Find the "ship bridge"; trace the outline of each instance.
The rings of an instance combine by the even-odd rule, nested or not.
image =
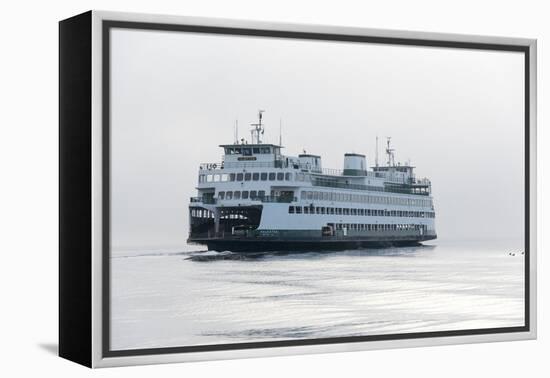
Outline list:
[[[278,166],[282,167],[284,159],[281,153],[282,146],[271,144],[258,144],[236,143],[234,144],[228,144],[220,145],[224,150],[222,161],[223,166],[226,168],[237,168],[245,166],[266,167]]]

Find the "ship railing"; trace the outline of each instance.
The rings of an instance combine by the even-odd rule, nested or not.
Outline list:
[[[335,188],[350,189],[361,190],[376,191],[383,192],[385,188],[381,187],[366,185],[359,184],[343,183],[317,177],[313,177],[311,182],[313,186],[318,186]]]
[[[204,163],[199,163],[199,170],[213,170],[236,169],[245,169],[268,168],[277,168],[281,169],[288,168],[321,175],[339,176],[343,176],[343,170],[339,169],[313,167],[307,163],[300,163],[283,160],[274,160],[276,161],[268,162],[242,161],[232,162],[223,161],[220,163],[216,162]],[[367,176],[372,177],[381,177],[378,173],[372,172],[367,172]]]
[[[421,185],[425,185],[429,186],[431,184],[430,180],[426,178],[421,178],[423,179],[418,179],[414,181],[414,184]]]
[[[217,199],[212,197],[190,197],[190,202],[193,203],[213,204],[215,204],[217,203]]]
[[[279,203],[288,203],[295,202],[297,201],[297,197],[289,196],[264,196],[257,199],[259,199],[263,202],[272,203],[274,202]]]
[[[291,196],[280,195],[278,196],[256,196],[249,199],[251,201],[259,201],[267,203],[289,203],[298,201],[297,197]],[[218,204],[218,198],[206,197],[190,197],[190,203],[214,204]],[[242,201],[248,201],[243,199]]]
[[[199,170],[209,170],[242,169],[273,168],[277,168],[281,169],[286,168],[290,168],[304,172],[323,176],[344,176],[344,171],[340,169],[310,167],[310,164],[306,164],[283,160],[276,160],[269,162],[241,161],[233,162],[222,161],[221,163],[214,162],[212,163],[200,163]],[[376,178],[383,178],[388,182],[399,184],[405,184],[410,183],[401,178],[394,178],[383,172],[366,171],[363,177]],[[422,185],[430,185],[429,179],[414,180],[413,178],[414,183]],[[369,190],[377,190],[375,189],[366,189]]]
[[[370,185],[357,184],[337,182],[332,180],[315,177],[313,177],[311,182],[313,186],[317,186],[326,187],[346,189],[359,190],[381,192],[386,192],[407,194],[422,195],[429,195],[429,192],[425,191],[418,191],[411,188],[405,187],[372,186]]]
[[[217,162],[209,163],[199,163],[199,170],[213,170],[236,169],[264,168],[284,168],[283,162],[270,162],[260,162],[240,161],[238,162],[227,162],[215,163]]]

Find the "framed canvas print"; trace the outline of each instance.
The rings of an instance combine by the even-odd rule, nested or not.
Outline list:
[[[91,11],[60,22],[60,356],[88,366],[100,367],[138,364],[527,339],[536,337],[536,75],[536,41],[529,39],[428,33]]]

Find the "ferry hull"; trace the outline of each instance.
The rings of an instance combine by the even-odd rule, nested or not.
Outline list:
[[[346,239],[326,237],[311,239],[292,239],[288,240],[268,238],[190,238],[188,242],[207,246],[209,250],[218,251],[247,252],[254,253],[259,253],[267,251],[293,251],[302,252],[333,250],[344,250],[370,248],[377,248],[411,246],[416,246],[421,244],[421,242],[436,239],[436,235],[421,235],[423,236],[409,237],[397,236],[393,237],[345,238]]]

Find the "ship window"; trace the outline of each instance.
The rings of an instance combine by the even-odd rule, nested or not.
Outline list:
[[[222,191],[218,193],[218,198],[223,200],[225,195],[225,192]]]
[[[228,181],[228,175],[226,174],[221,174],[220,177],[221,181],[224,182]]]
[[[280,172],[278,173],[277,174],[277,180],[280,181],[284,180],[284,173]]]
[[[235,176],[237,176],[233,173],[230,173],[229,176],[229,181],[235,181]]]
[[[265,147],[261,148],[261,153],[264,154],[269,154],[270,152],[270,148],[268,147]]]
[[[321,214],[325,214],[325,207],[321,207]]]
[[[292,174],[290,172],[286,172],[288,173],[285,173],[285,180],[287,181],[291,181],[292,178],[291,177]]]
[[[313,192],[309,191],[307,193],[307,198],[308,200],[312,200],[313,198]]]
[[[234,194],[234,199],[236,200],[240,199],[241,192],[239,191],[235,191]]]
[[[303,209],[304,213],[304,214],[308,214],[309,212],[309,208],[306,206],[305,205]]]
[[[241,148],[234,148],[233,153],[236,154],[241,154]]]
[[[295,213],[295,209],[294,206],[289,206],[289,214],[293,214]]]
[[[267,173],[266,172],[262,172],[260,175],[260,177],[262,181],[266,181],[268,176],[267,177]]]
[[[300,197],[303,201],[304,199],[305,201],[307,193],[306,191],[302,191]]]
[[[242,199],[248,199],[249,193],[248,191],[243,191],[242,194]]]
[[[251,148],[243,148],[242,150],[242,154],[245,156],[250,156],[252,155],[252,151]]]
[[[260,148],[253,148],[253,153],[255,154],[259,154],[260,152]]]
[[[243,175],[242,173],[238,173],[236,176],[236,181],[243,181]]]
[[[232,198],[232,192],[230,191],[229,190],[226,194],[226,198],[227,200],[231,200]]]
[[[251,173],[245,173],[244,176],[244,180],[246,181],[250,181],[251,179]]]
[[[296,209],[296,213],[299,214],[303,213],[302,212],[302,207],[300,206],[298,206],[294,209]]]
[[[269,175],[269,181],[274,181],[276,176],[277,175],[273,172],[270,172]]]
[[[258,190],[258,197],[262,199],[265,197],[265,192],[264,190],[260,190],[259,192]]]
[[[259,173],[253,173],[252,176],[252,180],[254,181],[258,181],[259,179]]]
[[[251,191],[250,192],[250,198],[253,200],[257,198],[257,191],[253,190]]]

